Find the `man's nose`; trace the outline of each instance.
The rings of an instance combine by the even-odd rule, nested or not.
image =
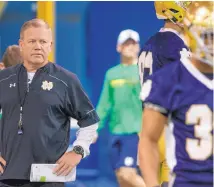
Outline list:
[[[36,43],[35,41],[35,46],[34,48],[35,50],[39,50],[43,47],[42,46],[38,40]]]

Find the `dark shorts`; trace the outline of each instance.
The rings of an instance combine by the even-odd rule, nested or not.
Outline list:
[[[63,183],[49,183],[33,182],[31,184],[31,182],[23,180],[3,180],[1,181],[0,182],[0,187],[65,187],[65,184]]]
[[[128,167],[137,168],[137,155],[139,138],[137,133],[133,134],[127,135],[111,135],[109,145],[109,153],[111,164],[114,170],[118,169],[122,167]]]

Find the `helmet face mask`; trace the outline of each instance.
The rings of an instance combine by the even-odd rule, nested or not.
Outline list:
[[[188,19],[191,24],[189,26],[187,23],[188,29],[186,33],[188,37],[192,37],[191,41],[189,44],[191,51],[193,59],[194,58],[198,60],[203,63],[205,63],[211,66],[213,66],[213,35],[214,17],[213,2],[209,1],[211,2],[201,1],[203,2],[195,2],[192,4],[194,5],[189,8],[186,16],[184,20],[185,23],[185,19]]]
[[[198,32],[197,33],[197,28],[194,28],[194,27],[190,29],[190,32],[192,32],[196,45],[195,49],[191,49],[192,57],[193,57],[201,62],[205,63],[209,65],[213,66],[213,31],[202,31],[201,34]]]

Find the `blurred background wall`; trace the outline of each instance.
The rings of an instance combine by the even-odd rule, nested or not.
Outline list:
[[[40,4],[34,1],[22,2],[0,2],[0,59],[7,46],[18,43],[20,28],[24,22],[38,16],[43,17],[52,25],[55,36],[55,45],[51,59],[56,63],[77,74],[95,107],[98,101],[105,73],[107,69],[119,63],[119,56],[116,51],[116,43],[119,32],[124,29],[133,29],[140,33],[141,41],[142,46],[148,38],[158,31],[164,23],[156,18],[153,2],[92,2],[87,1],[75,2],[40,2]],[[102,132],[98,142],[94,145],[92,145],[91,154],[88,158],[82,161],[78,168],[78,182],[71,184],[67,186],[90,187],[111,187],[116,186],[113,172],[109,164],[106,145],[108,137],[108,132],[106,127]],[[75,130],[73,128],[71,136],[71,142],[73,141]]]

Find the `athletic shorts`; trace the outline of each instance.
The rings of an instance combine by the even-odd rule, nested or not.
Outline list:
[[[133,133],[135,134],[123,135],[111,135],[109,143],[109,155],[111,163],[112,166],[114,170],[116,170],[122,167],[128,167],[137,168],[137,155],[138,149],[139,137],[137,133]]]

